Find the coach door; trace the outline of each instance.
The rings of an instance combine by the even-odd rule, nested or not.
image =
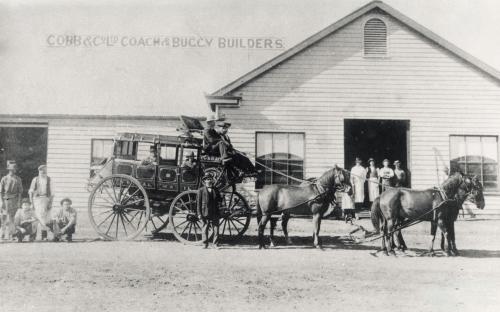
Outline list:
[[[177,156],[178,154],[178,147],[173,145],[160,145],[160,159],[158,169],[158,177],[157,181],[159,190],[174,192],[179,192],[179,175],[178,166],[179,160]]]

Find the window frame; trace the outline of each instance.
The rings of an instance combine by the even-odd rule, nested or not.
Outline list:
[[[390,46],[389,25],[388,20],[384,16],[378,15],[370,15],[366,17],[365,18],[361,24],[361,44],[362,48],[363,58],[370,59],[384,59],[389,58],[391,57],[390,50]],[[365,51],[365,27],[367,23],[368,22],[373,19],[378,19],[382,21],[385,25],[386,29],[386,53],[383,55],[367,55]]]
[[[457,165],[464,164],[465,171],[464,174],[468,174],[467,171],[467,164],[479,164],[480,166],[481,173],[480,180],[484,188],[484,164],[485,166],[483,150],[482,138],[496,138],[496,147],[497,153],[496,168],[497,180],[496,178],[497,188],[492,188],[484,189],[484,193],[500,193],[500,174],[499,176],[500,168],[499,169],[500,161],[500,152],[499,137],[498,135],[490,134],[485,135],[479,134],[449,134],[449,167],[451,171],[452,165],[452,157],[451,152],[452,138],[455,137],[461,138],[464,140],[465,148],[466,153],[464,161],[457,161]],[[481,145],[481,161],[479,162],[469,161],[471,162],[467,162],[468,156],[474,156],[472,155],[467,155],[467,137],[476,137],[480,139]]]
[[[114,141],[113,139],[105,138],[91,138],[91,142],[90,159],[90,165],[91,167],[96,165],[98,164],[94,164],[93,160],[94,156],[93,157],[94,147],[97,141],[110,141],[112,144],[111,155],[109,156],[113,156],[114,154],[115,147],[114,146]]]
[[[305,180],[306,164],[306,134],[305,132],[295,131],[257,131],[256,130],[255,135],[254,145],[255,157],[256,162],[259,156],[257,152],[258,144],[258,135],[261,134],[272,134],[270,135],[279,134],[287,134],[288,136],[291,134],[302,135],[303,139],[303,150],[302,169],[303,177]],[[257,185],[258,177],[255,182],[255,189],[258,190],[262,189],[263,186],[267,185],[271,185],[274,183],[268,184],[263,183],[262,187],[257,187]],[[288,145],[288,155],[290,154],[289,151],[290,151],[289,144]],[[287,185],[291,185],[288,182],[287,183]],[[287,159],[287,161],[288,161],[292,159]],[[255,164],[256,166],[259,164]],[[287,179],[290,180],[290,178]]]

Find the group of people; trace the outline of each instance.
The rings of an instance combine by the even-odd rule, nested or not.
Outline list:
[[[236,171],[235,173],[238,177],[255,175],[256,171],[255,167],[251,161],[243,154],[234,148],[228,135],[229,128],[231,127],[231,124],[225,121],[219,119],[214,116],[209,116],[207,119],[207,126],[203,133],[203,148],[205,153],[211,156],[220,157],[224,164],[229,164]]]
[[[394,169],[390,167],[390,163],[388,159],[383,159],[383,167],[377,168],[374,158],[368,159],[368,167],[365,168],[361,159],[356,157],[354,166],[352,167],[351,172],[352,196],[346,193],[342,194],[342,208],[346,214],[353,218],[356,210],[362,209],[367,202],[369,208],[373,201],[385,190],[389,187],[406,187],[408,179],[407,174],[401,167],[401,163],[398,159],[394,161]],[[368,201],[366,202],[365,193],[367,189]]]
[[[32,179],[28,193],[28,197],[23,198],[24,191],[21,178],[17,174],[17,165],[15,161],[8,161],[7,166],[8,174],[0,179],[0,195],[1,199],[0,206],[1,240],[15,240],[22,242],[24,238],[28,237],[29,241],[34,241],[40,228],[40,239],[47,242],[49,230],[53,233],[53,241],[60,241],[65,234],[66,241],[72,241],[72,237],[75,232],[77,216],[77,212],[72,206],[72,201],[68,198],[63,198],[60,202],[60,209],[53,209],[52,204],[54,197],[54,189],[51,179],[47,174],[47,165],[40,165],[38,168],[38,175]]]

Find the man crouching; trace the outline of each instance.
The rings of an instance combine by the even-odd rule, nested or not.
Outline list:
[[[26,198],[21,201],[21,208],[17,210],[14,219],[14,225],[15,229],[14,236],[17,237],[18,242],[22,242],[25,236],[29,236],[29,241],[32,242],[36,237],[38,224],[36,219],[34,210],[31,207],[31,202]]]
[[[219,191],[214,186],[214,182],[211,176],[205,175],[202,180],[204,184],[198,191],[197,198],[197,209],[198,217],[203,221],[202,240],[204,244],[204,248],[208,248],[209,241],[208,232],[211,226],[213,230],[213,244],[216,249],[218,249],[219,223],[219,204],[221,201],[221,196]]]
[[[54,233],[54,237],[53,241],[57,242],[61,240],[62,235],[66,235],[66,241],[71,242],[72,240],[72,236],[75,232],[77,217],[77,213],[75,209],[71,207],[72,203],[71,199],[65,198],[60,201],[61,206],[60,210],[56,212],[53,216],[52,223],[48,225]]]

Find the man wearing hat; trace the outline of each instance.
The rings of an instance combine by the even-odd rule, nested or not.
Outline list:
[[[21,209],[18,209],[15,215],[14,219],[15,231],[15,235],[17,238],[18,242],[22,242],[25,236],[29,236],[29,241],[34,241],[36,237],[37,229],[37,220],[34,212],[31,206],[30,200],[26,198],[22,200]]]
[[[219,148],[215,146],[220,139],[220,137],[215,128],[216,122],[219,120],[214,116],[216,115],[210,115],[207,119],[207,127],[204,129],[203,134],[203,147],[204,149],[207,153],[208,154],[212,155],[219,151]]]
[[[362,165],[362,160],[358,157],[356,157],[355,162],[355,166],[351,170],[351,184],[353,188],[355,209],[358,210],[362,208],[364,200],[365,194],[364,185],[366,177],[366,169]]]
[[[33,179],[30,186],[29,192],[29,196],[36,215],[40,223],[41,237],[41,241],[47,240],[47,232],[48,230],[47,225],[51,220],[50,212],[52,207],[52,203],[54,195],[52,183],[51,178],[47,174],[47,165],[40,165],[38,168],[38,176]]]
[[[14,218],[17,210],[21,205],[21,199],[23,191],[22,180],[16,175],[17,167],[15,161],[8,161],[7,166],[8,174],[0,180],[0,195],[3,202],[2,219],[2,238],[13,238],[15,228],[14,225]]]
[[[389,166],[389,160],[384,158],[383,163],[383,167],[379,169],[379,175],[381,186],[381,192],[383,192],[388,188],[386,187],[391,187],[392,185],[391,181],[394,176],[394,172]]]
[[[150,152],[148,157],[147,157],[141,161],[141,165],[145,166],[149,166],[157,164],[158,160],[157,153],[157,149],[155,145],[151,145],[150,148],[149,152]]]
[[[50,226],[54,233],[54,241],[60,241],[62,235],[66,235],[66,239],[68,242],[72,242],[72,236],[75,232],[77,219],[77,214],[76,210],[72,207],[72,203],[71,199],[67,198],[63,198],[60,203],[61,207],[53,216],[52,224]]]
[[[197,211],[198,217],[203,221],[202,236],[202,240],[205,248],[208,248],[208,239],[209,228],[212,227],[213,231],[213,243],[216,248],[218,248],[219,222],[219,204],[221,201],[221,196],[219,191],[214,186],[213,178],[209,175],[205,175],[202,179],[204,185],[198,190],[197,197]]]
[[[194,152],[191,152],[186,158],[186,160],[182,163],[181,167],[185,168],[194,169],[196,166],[196,162],[195,157],[196,159]]]
[[[394,171],[394,186],[397,187],[405,187],[406,185],[406,180],[407,180],[405,171],[402,169],[401,168],[401,164],[399,160],[396,160],[394,163],[395,168]]]

